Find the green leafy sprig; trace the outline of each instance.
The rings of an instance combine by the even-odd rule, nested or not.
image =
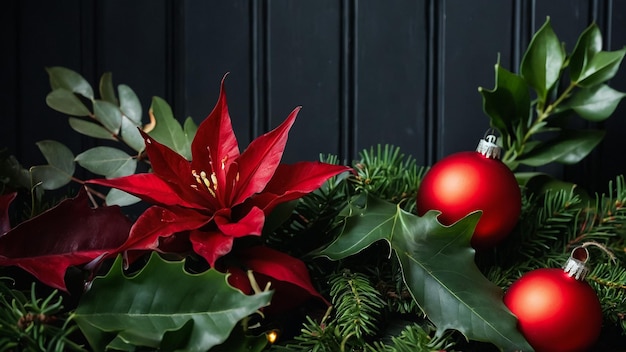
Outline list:
[[[602,51],[602,37],[599,29],[594,22],[580,35],[573,51],[569,54],[554,32],[549,17],[541,28],[535,33],[521,61],[518,74],[511,72],[502,67],[499,62],[495,66],[495,87],[491,90],[479,88],[483,101],[483,110],[490,119],[491,126],[499,131],[505,151],[502,160],[514,171],[521,164],[535,167],[554,162],[573,164],[585,158],[604,137],[604,131],[590,128],[576,129],[568,125],[568,116],[575,114],[589,122],[600,122],[610,117],[626,94],[612,89],[607,83],[617,72],[626,52],[626,48],[615,51]]]

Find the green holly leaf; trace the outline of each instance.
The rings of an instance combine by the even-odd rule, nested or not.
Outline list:
[[[69,117],[69,123],[70,127],[75,130],[75,131],[84,135],[100,139],[115,140],[115,139],[111,133],[100,125],[92,122],[77,118]]]
[[[617,72],[626,52],[626,48],[623,49],[609,52],[605,51],[599,52],[595,54],[584,68],[577,80],[577,84],[582,87],[591,87],[605,82],[614,77]]]
[[[432,210],[422,217],[406,212],[396,205],[370,197],[352,203],[347,210],[344,230],[338,238],[319,254],[333,260],[338,260],[358,253],[373,243],[382,240],[388,242],[400,262],[404,279],[413,297],[429,318],[436,325],[439,335],[450,329],[458,330],[471,340],[491,342],[504,350],[533,350],[517,329],[517,321],[503,303],[501,289],[485,278],[474,263],[474,250],[470,245],[471,236],[480,216],[480,211],[471,214],[450,226],[443,226],[436,219],[438,213]]]
[[[45,140],[36,143],[41,152],[49,165],[32,166],[30,170],[34,184],[41,183],[41,187],[46,190],[52,190],[60,188],[70,182],[75,170],[74,156],[70,149],[61,143],[53,140]]]
[[[154,252],[145,267],[135,275],[128,277],[123,272],[123,260],[118,257],[107,275],[94,280],[90,289],[82,297],[72,317],[77,323],[93,350],[103,351],[111,347],[124,350],[134,350],[139,346],[151,349],[205,351],[226,341],[231,332],[238,322],[270,303],[271,291],[248,296],[227,284],[226,276],[212,269],[199,274],[188,274],[184,268],[184,261],[169,262],[164,260]],[[176,284],[162,278],[175,278]]]
[[[483,110],[490,118],[492,126],[499,130],[502,135],[510,135],[514,134],[513,125],[520,120],[525,121],[528,119],[530,111],[530,94],[527,86],[523,78],[503,68],[498,62],[495,66],[495,77],[496,83],[494,89],[490,90],[480,87],[479,90],[483,98]]]
[[[557,162],[565,164],[573,164],[577,163],[587,156],[600,142],[605,135],[605,131],[601,130],[585,129],[587,130],[564,130],[555,138],[542,143],[538,145],[529,152],[519,157],[517,161],[523,164],[531,166],[541,166],[553,162]]]
[[[176,120],[168,103],[159,97],[153,97],[152,104],[150,110],[156,121],[154,129],[149,132],[149,135],[160,143],[167,146],[189,160],[191,160],[191,150],[189,140],[185,133],[180,123]]]
[[[47,105],[51,108],[62,113],[74,116],[88,116],[92,113],[89,110],[77,96],[69,90],[62,88],[58,88],[48,93],[45,100]]]
[[[94,98],[94,93],[90,84],[78,73],[72,70],[62,67],[50,67],[45,69],[49,74],[50,85],[54,91],[60,88],[79,94],[88,99],[93,100]]]
[[[620,92],[604,84],[600,84],[589,88],[584,88],[579,90],[571,97],[554,111],[558,112],[569,109],[575,111],[578,115],[587,120],[597,122],[605,120],[611,116],[617,107],[619,103],[626,95],[626,93]]]
[[[571,80],[575,82],[579,80],[582,72],[584,71],[595,54],[601,51],[602,47],[602,35],[597,25],[593,23],[581,33],[569,60],[570,74]]]
[[[539,101],[544,102],[546,101],[548,93],[559,79],[565,60],[566,54],[559,40],[551,26],[549,17],[544,24],[534,35],[522,59],[520,67],[520,74],[529,85],[536,91]]]
[[[96,174],[104,176],[108,178],[112,178],[130,175],[135,172],[137,164],[137,160],[121,150],[115,148],[104,146],[100,146],[89,149],[82,153],[76,156],[75,161],[84,168]]]

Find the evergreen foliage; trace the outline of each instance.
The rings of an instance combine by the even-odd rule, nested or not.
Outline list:
[[[505,242],[490,251],[477,253],[476,262],[488,279],[504,289],[526,272],[539,268],[561,266],[575,247],[592,242],[615,254],[617,260],[613,261],[609,255],[593,245],[589,262],[592,268],[587,280],[597,292],[607,322],[617,328],[616,336],[609,337],[623,341],[626,330],[624,319],[626,315],[626,272],[624,250],[624,238],[626,190],[623,175],[608,184],[609,192],[592,198],[574,185],[546,178],[538,185],[527,184],[523,193],[523,208],[518,226]],[[309,316],[300,334],[289,346],[295,350],[308,351],[427,351],[446,348],[461,348],[466,351],[483,350],[490,347],[476,342],[465,343],[454,334],[444,334],[435,330],[408,294],[397,263],[382,247],[374,246],[356,256],[335,264],[333,274],[320,277],[316,281],[328,282],[332,288],[328,292],[334,305],[332,314],[326,314],[319,323]],[[410,203],[407,194],[415,194],[426,168],[415,166],[413,159],[402,154],[397,148],[387,145],[362,151],[362,158],[355,163],[356,177],[344,181],[351,185],[346,188],[335,182],[335,189],[342,189],[342,197],[365,192],[387,201],[405,205]],[[325,209],[326,205],[315,202],[320,200],[319,195],[302,198],[297,208],[298,212],[311,215],[318,209]],[[361,297],[361,303],[376,307],[381,297],[386,301],[383,315],[379,309],[358,309],[354,302],[347,304],[356,297]],[[363,329],[364,321],[382,327],[391,325],[404,321],[402,332],[391,329]],[[311,262],[319,266],[318,276],[329,268],[329,263]],[[338,225],[329,220],[325,231],[333,233]],[[338,206],[342,201],[330,197],[325,200]],[[360,338],[354,338],[359,330]],[[379,292],[372,295],[374,288]]]
[[[77,326],[68,318],[63,306],[63,299],[56,290],[52,292],[44,298],[40,298],[33,282],[29,293],[9,288],[7,284],[9,280],[4,278],[0,280],[0,351],[52,351],[56,352],[69,351],[85,351],[81,346],[73,341],[72,334],[77,330]]]

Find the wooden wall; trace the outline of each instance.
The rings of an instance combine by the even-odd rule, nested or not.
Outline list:
[[[626,45],[626,1],[608,0],[264,0],[5,0],[0,15],[0,147],[5,146],[27,166],[43,161],[34,143],[45,138],[63,141],[77,154],[94,143],[75,134],[67,124],[66,117],[44,105],[49,86],[45,66],[64,66],[79,72],[96,86],[101,73],[112,72],[115,84],[126,83],[139,95],[146,113],[153,95],[167,99],[179,119],[192,116],[198,123],[210,112],[216,100],[222,76],[228,71],[227,88],[233,125],[243,147],[256,136],[279,124],[297,104],[304,106],[291,133],[284,161],[315,160],[320,153],[335,154],[347,162],[357,158],[359,150],[381,143],[395,144],[426,166],[455,151],[472,150],[489,126],[477,87],[494,87],[494,65],[499,54],[503,66],[515,72],[532,34],[550,15],[554,30],[571,51],[580,32],[595,20],[604,34],[604,50],[616,50]],[[613,117],[603,124],[609,134],[596,152],[579,165],[564,167],[556,165],[545,169],[556,175],[603,192],[607,181],[626,173],[623,140],[626,129],[626,103],[622,103]],[[610,84],[617,89],[626,92],[626,66]]]

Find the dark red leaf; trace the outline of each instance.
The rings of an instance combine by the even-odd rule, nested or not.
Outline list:
[[[0,195],[0,236],[10,230],[9,207],[11,203],[15,198],[18,194],[15,192],[4,194],[5,195]]]
[[[37,216],[18,225],[0,238],[0,265],[7,266],[14,265],[28,271],[45,284],[61,290],[67,291],[64,280],[66,269],[71,266],[85,264],[103,255],[113,255],[118,247],[127,239],[131,225],[130,220],[122,214],[118,206],[90,208],[86,192],[83,188],[75,198],[64,200],[56,206]]]

